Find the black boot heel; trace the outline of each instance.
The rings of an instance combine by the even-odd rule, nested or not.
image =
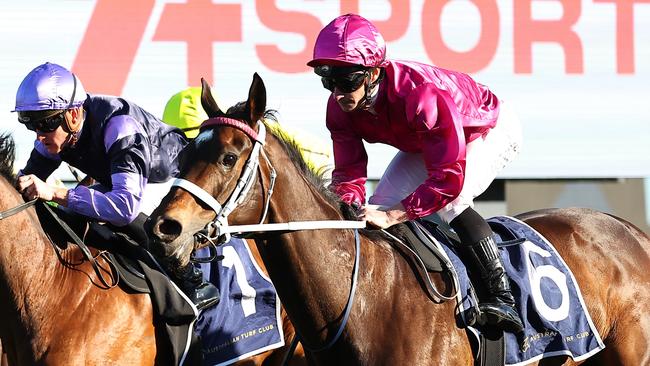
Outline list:
[[[217,305],[220,300],[220,293],[218,288],[211,283],[203,280],[202,271],[191,263],[183,267],[172,271],[171,271],[174,281],[195,305],[199,311]]]

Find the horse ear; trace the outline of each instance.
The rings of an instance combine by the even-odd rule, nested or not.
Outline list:
[[[246,109],[250,118],[251,123],[255,123],[263,118],[266,108],[266,89],[261,77],[256,73],[254,73],[253,80],[249,92],[247,104]]]
[[[206,113],[210,117],[214,117],[218,115],[223,114],[217,104],[212,94],[211,88],[208,82],[203,78],[201,78],[202,88],[201,98],[201,102],[202,106]]]

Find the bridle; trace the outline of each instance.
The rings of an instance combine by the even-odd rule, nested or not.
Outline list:
[[[269,208],[277,173],[265,153],[263,147],[266,136],[266,128],[263,122],[257,120],[257,132],[247,124],[238,120],[226,117],[215,117],[207,120],[201,125],[201,129],[210,126],[227,126],[236,128],[245,133],[252,141],[254,145],[240,176],[236,186],[225,204],[221,205],[215,198],[203,189],[190,181],[180,178],[176,179],[172,185],[184,189],[213,209],[216,215],[214,219],[207,223],[205,227],[195,235],[195,241],[197,235],[209,241],[211,245],[215,246],[230,239],[233,233],[239,234],[257,232],[289,232],[303,230],[326,229],[354,229],[355,245],[355,258],[352,274],[352,281],[348,301],[345,307],[341,322],[335,336],[322,347],[308,347],[302,339],[303,348],[313,352],[323,351],[333,346],[339,339],[348,321],[355,295],[359,268],[360,244],[358,229],[367,227],[365,221],[336,220],[316,221],[302,221],[282,223],[264,224]],[[264,158],[270,169],[270,181],[259,224],[230,226],[227,220],[229,214],[244,201],[255,179],[256,173],[262,174],[259,164],[259,155]],[[293,347],[301,337],[297,329]]]
[[[235,119],[224,117],[215,117],[207,120],[202,124],[201,129],[206,127],[219,125],[233,127],[242,131],[253,141],[254,145],[236,185],[227,202],[222,205],[210,194],[192,182],[181,178],[175,179],[172,185],[184,189],[211,208],[216,213],[215,218],[208,222],[203,229],[197,233],[199,237],[206,239],[215,245],[229,240],[233,233],[239,234],[260,232],[289,231],[294,231],[316,229],[358,229],[366,226],[364,221],[337,220],[313,221],[302,221],[282,223],[264,224],[268,212],[277,174],[275,169],[263,150],[266,136],[266,128],[264,123],[257,121],[258,131],[256,131],[247,124]],[[259,165],[260,154],[264,159],[270,170],[270,179],[259,224],[232,226],[228,224],[228,215],[245,200],[256,178],[256,173],[262,174]]]
[[[202,129],[212,126],[229,126],[239,129],[250,137],[254,145],[235,187],[226,203],[222,205],[211,195],[191,181],[179,178],[175,179],[172,185],[188,191],[207,205],[217,214],[214,219],[206,224],[203,230],[199,231],[196,236],[207,240],[213,246],[221,242],[227,242],[230,238],[233,231],[229,230],[228,217],[236,207],[243,203],[255,180],[255,175],[259,168],[259,160],[260,152],[264,156],[271,170],[269,187],[260,224],[264,221],[277,175],[275,170],[264,153],[262,147],[265,143],[266,133],[265,125],[258,121],[258,133],[245,123],[235,119],[224,117],[214,117],[203,122],[200,128]]]

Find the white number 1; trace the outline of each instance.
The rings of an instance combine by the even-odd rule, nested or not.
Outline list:
[[[235,270],[235,279],[242,292],[242,298],[241,303],[244,315],[246,317],[256,312],[256,306],[255,302],[256,294],[256,290],[247,282],[245,269],[241,260],[238,254],[234,248],[226,245],[223,248],[222,254],[224,258],[221,263],[225,267],[232,269],[233,266]]]

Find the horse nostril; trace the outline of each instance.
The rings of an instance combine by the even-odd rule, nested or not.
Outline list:
[[[154,228],[153,234],[163,241],[171,241],[175,239],[181,235],[183,228],[182,224],[178,221],[172,218],[164,217],[159,219]]]

